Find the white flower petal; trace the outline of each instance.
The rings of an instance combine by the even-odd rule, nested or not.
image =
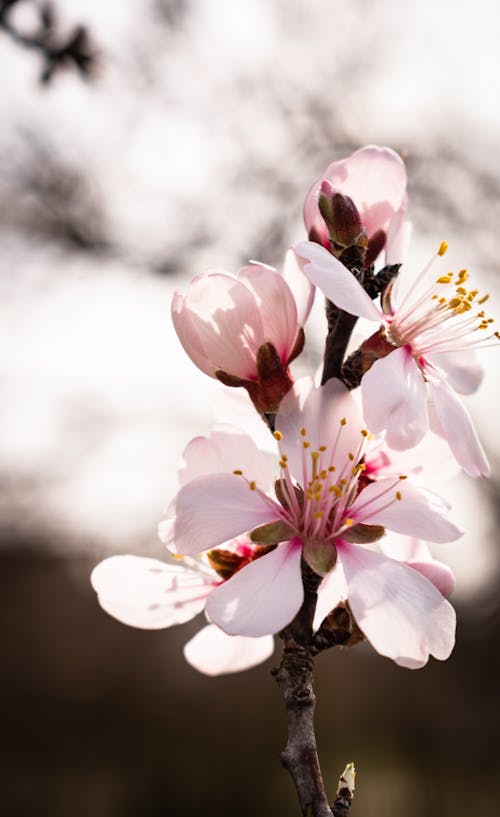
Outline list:
[[[173,501],[170,511],[175,523],[164,531],[170,539],[162,538],[167,544],[174,544],[179,553],[190,555],[212,548],[263,524],[280,518],[280,506],[265,499],[258,490],[251,490],[249,485],[242,477],[231,474],[216,473],[200,476],[182,487]]]
[[[279,449],[287,456],[291,472],[299,483],[303,483],[302,461],[304,440],[309,443],[308,452],[319,451],[320,447],[327,447],[323,454],[322,467],[334,466],[340,479],[342,468],[353,466],[349,459],[349,452],[357,452],[364,439],[361,433],[364,426],[358,403],[352,394],[339,380],[333,378],[321,387],[315,387],[311,378],[303,378],[297,381],[282,401],[276,417],[276,428],[283,436]],[[304,437],[301,432],[303,428],[306,432]],[[346,420],[345,424],[341,424],[341,420]]]
[[[208,617],[229,635],[261,636],[278,632],[290,623],[300,608],[303,600],[303,588],[301,574],[301,547],[299,539],[279,545],[271,552],[255,560],[240,570],[211,594],[206,610]]]
[[[423,666],[431,655],[441,660],[448,658],[454,645],[456,619],[454,610],[432,583],[417,571],[403,564],[376,553],[352,545],[348,546],[343,544],[340,553],[349,589],[349,603],[359,627],[375,649],[381,654],[390,658],[400,665],[409,668],[417,668]]]
[[[188,663],[200,672],[210,676],[215,676],[242,671],[253,667],[267,660],[272,654],[274,650],[274,639],[270,634],[256,639],[243,636],[229,636],[214,625],[207,625],[192,638],[184,647],[184,655]]]
[[[369,431],[376,432],[386,431],[386,442],[388,446],[397,450],[403,450],[413,447],[421,441],[428,429],[427,398],[426,386],[421,373],[414,361],[409,350],[405,347],[401,347],[375,362],[370,369],[363,377],[361,383],[364,415]]]
[[[350,517],[367,524],[379,524],[395,532],[438,543],[454,541],[462,535],[462,531],[449,519],[447,505],[436,495],[418,489],[406,480],[385,479],[374,482],[363,489],[348,510]]]
[[[486,455],[476,433],[468,411],[458,397],[446,382],[442,380],[429,382],[429,387],[431,394],[436,417],[440,425],[442,432],[459,464],[471,477],[490,476],[490,467]]]
[[[305,275],[314,285],[319,287],[327,298],[339,308],[353,315],[375,321],[383,320],[383,315],[350,271],[336,258],[323,247],[313,242],[301,242],[293,247],[298,257]]]
[[[262,453],[248,434],[233,426],[221,424],[212,429],[207,437],[199,436],[190,441],[183,453],[179,471],[179,481],[182,486],[199,476],[217,473],[231,473],[236,469],[240,470],[251,479],[255,480],[262,489],[266,490],[274,484],[274,469],[273,464],[266,455]],[[256,414],[255,410],[248,401],[248,410]],[[268,436],[272,441],[272,437],[268,432]]]
[[[190,620],[202,610],[209,595],[219,583],[218,576],[210,577],[179,565],[170,565],[154,559],[127,555],[109,557],[96,566],[91,575],[91,583],[98,596],[99,603],[105,611],[127,625],[145,629],[157,629],[164,628]]]
[[[313,625],[313,631],[317,631],[325,617],[343,600],[347,599],[348,591],[344,573],[340,560],[337,560],[335,567],[323,579],[317,591],[317,601]]]

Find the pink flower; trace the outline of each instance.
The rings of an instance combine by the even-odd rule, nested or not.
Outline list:
[[[364,478],[370,480],[384,479],[398,475],[404,467],[408,477],[417,483],[423,479],[428,484],[436,483],[441,484],[457,475],[460,470],[445,441],[430,431],[419,444],[409,451],[402,453],[389,449],[382,438],[373,438],[369,443],[364,459],[365,467]],[[446,598],[455,590],[455,579],[452,570],[445,564],[433,558],[431,551],[426,543],[411,536],[406,536],[392,534],[379,541],[380,550],[387,556],[402,561],[428,578]]]
[[[223,581],[206,559],[188,557],[165,563],[155,559],[126,555],[108,557],[95,567],[91,576],[91,583],[98,596],[99,603],[104,610],[124,624],[145,629],[160,629],[183,623],[193,618],[202,611],[211,592]],[[264,661],[272,654],[274,646],[272,637],[252,638],[241,636],[230,637],[214,625],[210,624],[197,633],[184,647],[185,659],[196,669],[208,675],[216,675],[234,672],[250,668]],[[238,548],[238,543],[234,544],[234,553]]]
[[[489,465],[468,413],[456,393],[469,394],[476,390],[482,378],[482,370],[475,360],[475,350],[498,342],[498,333],[489,333],[491,319],[486,318],[482,306],[487,297],[478,297],[478,290],[466,288],[467,272],[436,274],[432,267],[444,255],[447,246],[445,241],[419,275],[411,280],[400,274],[383,299],[383,311],[378,308],[352,274],[341,262],[316,243],[304,242],[294,248],[303,263],[303,268],[310,281],[320,287],[328,299],[350,314],[382,323],[389,353],[375,361],[361,381],[364,416],[372,432],[386,431],[386,442],[394,449],[405,450],[418,444],[423,439],[431,422],[435,431],[445,438],[458,462],[470,476],[489,475]]]
[[[319,389],[307,378],[295,384],[282,403],[276,418],[280,476],[275,481],[267,457],[251,446],[249,438],[244,447],[234,434],[218,438],[218,465],[214,473],[202,473],[185,482],[171,504],[160,534],[166,544],[187,555],[215,547],[249,530],[251,541],[271,546],[269,552],[245,566],[211,592],[206,608],[209,619],[230,634],[260,636],[281,631],[297,613],[303,601],[301,565],[302,555],[323,579],[320,591],[327,612],[339,602],[347,582],[349,603],[359,626],[377,650],[406,666],[422,666],[431,654],[445,659],[453,646],[455,617],[453,609],[429,580],[406,565],[360,546],[361,542],[371,542],[384,534],[384,528],[437,542],[453,541],[461,532],[448,518],[445,506],[437,497],[420,492],[403,478],[382,479],[359,490],[367,434],[354,398],[340,382],[333,379]],[[200,456],[205,461],[207,441],[198,443]],[[222,459],[231,464],[231,470],[221,471]]]
[[[338,192],[351,198],[358,211],[369,242],[383,248],[385,239],[386,263],[398,263],[403,261],[408,225],[405,219],[407,206],[406,185],[407,181],[405,165],[397,153],[388,148],[370,145],[360,149],[347,158],[330,164],[322,175],[313,184],[306,198],[304,206],[304,221],[309,236],[329,249],[328,231],[318,208],[318,200],[321,190]]]
[[[259,411],[274,411],[292,383],[288,370],[289,363],[301,352],[304,340],[303,327],[312,305],[313,288],[301,272],[293,253],[288,252],[283,276],[271,267],[255,263],[243,268],[235,275],[222,271],[212,271],[199,275],[191,283],[186,294],[175,293],[172,305],[172,319],[179,338],[187,354],[202,371],[230,386],[245,386]]]

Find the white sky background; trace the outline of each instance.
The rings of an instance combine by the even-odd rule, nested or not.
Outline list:
[[[92,547],[162,554],[155,526],[176,485],[175,464],[188,438],[210,427],[212,382],[193,367],[180,348],[168,319],[172,292],[209,265],[235,269],[249,257],[277,264],[289,244],[303,237],[300,213],[307,187],[330,161],[372,141],[407,153],[415,227],[414,257],[425,259],[445,237],[457,264],[478,272],[485,288],[495,289],[499,271],[497,247],[500,185],[500,10],[497,2],[325,0],[192,0],[158,3],[142,0],[62,0],[56,4],[66,25],[86,22],[102,54],[98,79],[90,85],[71,73],[58,75],[48,89],[38,87],[39,61],[0,34],[1,110],[0,155],[1,350],[0,461],[4,517],[9,523],[34,531],[60,531],[65,548]],[[95,220],[109,250],[99,254],[65,246],[46,228],[39,228],[32,179],[62,168],[82,178],[88,200],[81,222]],[[494,522],[487,510],[486,487],[463,480],[454,490],[459,514],[471,531],[463,544],[447,546],[443,554],[459,571],[459,587],[473,591],[489,574],[495,549]],[[499,396],[497,351],[488,351],[486,385],[471,404],[481,426],[482,437],[498,469],[499,441],[490,431]],[[311,365],[318,363],[323,327],[320,308],[309,331]],[[30,25],[29,6],[16,12],[19,24]],[[79,208],[63,197],[62,212]]]

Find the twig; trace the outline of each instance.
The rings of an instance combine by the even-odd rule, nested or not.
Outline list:
[[[0,0],[0,28],[16,43],[25,48],[37,51],[42,55],[44,64],[40,78],[41,82],[46,84],[50,82],[55,72],[63,67],[72,65],[77,68],[81,75],[89,77],[92,73],[97,61],[96,53],[93,48],[86,28],[79,24],[71,31],[66,39],[59,37],[55,29],[56,18],[52,6],[48,3],[43,3],[38,7],[39,21],[39,29],[37,33],[31,34],[24,34],[17,29],[10,19],[10,11],[18,4],[19,0]]]

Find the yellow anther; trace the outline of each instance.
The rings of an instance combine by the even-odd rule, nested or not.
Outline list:
[[[400,491],[397,491],[396,494],[396,498],[397,500],[401,500],[402,499],[402,495]]]
[[[361,435],[366,438],[369,434],[368,430],[364,429],[361,430]]]
[[[304,437],[306,436],[307,432],[305,427],[302,427],[300,431],[300,435]]]
[[[319,475],[322,480],[325,480],[327,477],[327,472],[326,470],[322,470]]]
[[[308,449],[310,446],[310,442],[306,441],[303,442],[303,447],[304,449]]]
[[[281,459],[279,462],[279,464],[280,468],[285,469],[287,466],[287,464],[285,460]]]
[[[341,489],[336,485],[333,485],[328,488],[329,493],[333,493],[337,496],[335,497],[340,497],[341,493]]]
[[[341,426],[345,426],[347,423],[347,421],[345,417],[341,419],[340,424]]]
[[[314,514],[314,518],[319,519],[320,519],[324,516],[323,511],[316,511]]]
[[[439,299],[439,304],[443,304],[446,303],[446,299],[447,298],[443,297]]]
[[[487,301],[491,295],[488,293],[478,300],[478,304],[481,305]]]
[[[435,293],[432,297],[432,299],[436,299],[437,301],[438,297]]]
[[[355,524],[355,520],[351,518],[346,518],[344,521],[344,525],[348,527],[350,527],[354,525]]]
[[[281,441],[283,438],[283,436],[281,432],[277,430],[273,432],[273,435],[276,440]]]
[[[437,280],[436,278],[436,283],[441,284],[447,284],[451,283],[452,279],[452,273],[448,273],[448,274],[440,276]]]
[[[458,272],[457,276],[459,283],[463,283],[467,281],[469,276],[467,269],[463,269]]]
[[[500,340],[500,332],[496,331],[495,330],[494,335],[495,337]]]
[[[339,481],[339,485],[343,487],[344,485],[345,487],[346,481],[345,479],[344,479],[342,479]]]
[[[253,480],[249,482],[249,486],[250,490],[254,491],[256,487],[256,484]]]
[[[320,452],[315,450],[311,452],[311,458],[316,462],[319,458],[320,454],[318,453]]]
[[[243,471],[239,469],[235,469],[237,470],[233,470],[233,474],[235,475],[239,475],[239,476],[243,475]]]
[[[448,248],[448,244],[446,241],[442,241],[440,245],[437,253],[439,256],[443,256],[446,252]]]
[[[334,466],[329,466],[328,468],[328,472],[333,473],[336,469],[336,467]]]
[[[360,463],[356,466],[356,470],[359,472],[364,472],[366,469],[366,464],[364,463]]]
[[[322,446],[319,447],[319,451],[321,452],[325,452],[327,450],[327,446],[322,445]]]
[[[483,318],[485,317],[485,313],[482,309],[481,311],[477,313],[477,317],[479,318]]]
[[[350,461],[353,461],[354,459],[354,454],[351,452],[349,452],[348,455]]]
[[[460,286],[456,288],[457,295],[458,294],[463,296],[467,295],[467,290],[463,287]]]
[[[399,475],[399,479],[402,480],[406,480],[408,478],[407,475]]]

